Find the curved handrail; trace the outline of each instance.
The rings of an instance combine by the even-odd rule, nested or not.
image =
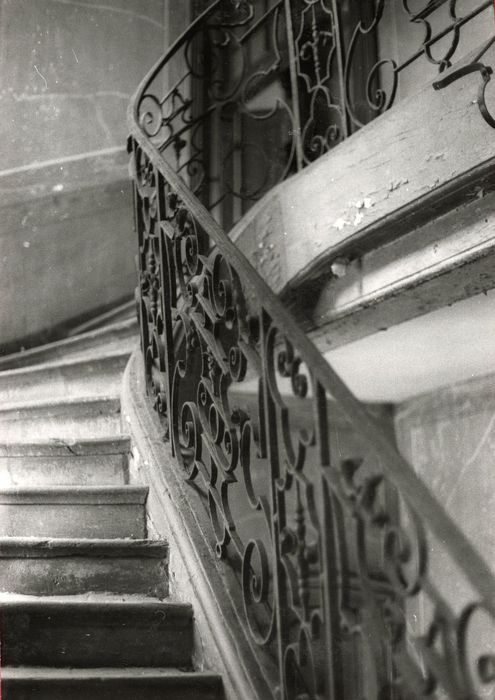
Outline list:
[[[353,395],[204,205],[179,176],[140,124],[138,105],[158,73],[220,4],[219,0],[194,22],[144,80],[129,111],[129,120],[140,265],[140,321],[148,391],[167,427],[175,456],[189,481],[202,480],[207,491],[217,555],[242,562],[242,589],[247,627],[260,648],[274,645],[278,659],[280,693],[291,698],[304,689],[308,697],[355,698],[356,689],[349,689],[343,657],[348,657],[355,635],[368,636],[376,699],[404,691],[410,697],[430,697],[439,685],[450,698],[482,698],[479,689],[493,683],[494,652],[477,655],[473,667],[467,648],[474,616],[488,616],[492,628],[495,621],[495,579],[493,572],[399,451],[382,423]],[[379,468],[361,475],[361,459],[335,459],[329,448],[334,406],[338,406],[354,433],[379,460]],[[456,615],[432,576],[428,550],[431,540],[442,548],[469,589],[469,600]],[[265,539],[253,535],[246,540],[233,513],[238,504],[229,494],[242,483],[245,491],[236,492],[258,522],[270,525]],[[422,633],[413,634],[410,609],[424,595],[433,609]],[[236,389],[249,376],[258,378],[251,403],[236,398]],[[294,425],[297,403],[305,405],[304,425]],[[280,391],[280,383],[290,379],[293,401]],[[261,472],[267,480],[266,491],[255,486]],[[397,501],[391,509],[389,488],[393,488]],[[185,342],[177,345],[177,327]]]
[[[454,521],[446,513],[406,460],[401,455],[387,432],[347,387],[309,338],[302,332],[292,316],[240,251],[231,241],[207,210],[190,192],[161,155],[147,141],[138,125],[134,123],[131,129],[131,134],[163,175],[186,208],[194,212],[194,217],[205,230],[215,245],[240,274],[256,287],[265,307],[273,316],[278,318],[286,333],[300,350],[305,362],[311,367],[326,390],[344,410],[349,421],[357,431],[365,437],[371,447],[384,457],[384,466],[389,476],[403,493],[408,493],[407,498],[420,516],[431,525],[434,534],[452,550],[456,561],[465,571],[472,585],[488,604],[491,613],[495,618],[495,580],[489,568],[477,553]]]
[[[492,7],[491,0],[479,0],[462,15],[452,9],[444,26],[438,26],[437,2],[418,14],[404,2],[404,11],[412,25],[422,24],[426,35],[401,62],[381,54],[377,48],[386,13],[384,0],[378,1],[374,10],[358,3],[344,12],[336,0],[268,0],[260,16],[255,15],[255,0],[211,0],[209,6],[195,18],[151,69],[140,84],[131,103],[129,118],[142,125],[146,134],[159,140],[159,150],[176,159],[176,170],[225,228],[231,228],[252,203],[293,172],[306,166],[392,106],[397,99],[400,77],[408,67],[422,59],[447,79],[437,79],[433,85],[438,89],[453,80],[449,69],[457,58],[461,34],[470,23]],[[151,88],[177,58],[187,65],[187,70],[165,94],[157,97]],[[478,96],[478,104],[483,117],[490,125],[493,121],[484,95],[492,68],[481,64],[483,80]],[[203,45],[201,61],[192,66],[189,48],[194,40]],[[340,28],[344,21],[352,23],[346,40]],[[274,126],[268,137],[262,137],[262,125]],[[219,158],[212,157],[212,148],[223,152]],[[252,163],[256,159],[262,164],[253,168]]]
[[[139,123],[138,109],[149,87],[170,60],[187,42],[205,22],[218,8],[222,4],[223,0],[214,0],[212,4],[201,13],[195,19],[170,46],[163,55],[148,72],[140,83],[129,104],[128,113],[128,121],[135,124]]]

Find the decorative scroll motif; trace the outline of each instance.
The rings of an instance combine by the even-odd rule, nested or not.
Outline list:
[[[473,59],[456,70],[451,72],[443,79],[436,81],[433,85],[435,89],[439,90],[444,88],[461,78],[472,73],[480,72],[482,80],[479,87],[477,100],[480,111],[485,121],[493,128],[495,128],[495,118],[492,114],[487,104],[486,95],[488,85],[491,80],[493,73],[493,69],[480,61],[486,53],[495,43],[495,37],[493,37]]]
[[[211,0],[148,77],[137,102],[135,116],[145,134],[226,230],[242,217],[249,206],[285,177],[315,160],[363,126],[389,109],[398,99],[414,92],[424,81],[437,79],[436,88],[443,87],[462,75],[479,70],[483,79],[478,98],[481,114],[490,126],[495,126],[485,95],[493,68],[480,62],[493,41],[468,65],[451,75],[452,64],[477,47],[475,36],[492,36],[485,28],[493,26],[493,0],[366,0]]]
[[[211,523],[210,540],[213,553],[239,571],[239,589],[247,632],[272,671],[273,697],[282,700],[410,700],[417,698],[486,699],[495,693],[495,580],[486,566],[386,436],[378,421],[353,397],[250,266],[137,126],[129,143],[134,180],[136,225],[139,241],[139,305],[147,387],[185,480],[202,492]],[[348,433],[352,449],[341,444]]]
[[[211,550],[235,571],[239,588],[229,594],[240,599],[246,631],[263,658],[276,700],[411,700],[415,698],[466,700],[495,697],[495,581],[490,570],[392,444],[380,423],[354,398],[225,234],[251,203],[292,172],[305,166],[391,106],[405,87],[407,71],[424,62],[434,68],[439,89],[461,76],[480,71],[483,83],[478,102],[485,121],[495,127],[484,96],[492,69],[482,62],[489,45],[470,63],[451,73],[452,63],[467,50],[464,28],[492,7],[491,0],[468,3],[455,0],[380,0],[364,3],[350,0],[212,0],[144,81],[135,102],[129,146],[134,181],[135,222],[139,243],[139,286],[137,294],[147,389],[185,480],[202,495],[210,519]],[[386,53],[393,27],[411,30],[403,55]]]

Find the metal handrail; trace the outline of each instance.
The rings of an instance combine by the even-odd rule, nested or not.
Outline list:
[[[493,681],[494,652],[469,656],[467,647],[475,615],[487,615],[492,626],[495,620],[495,576],[462,531],[400,453],[382,422],[349,390],[205,206],[179,176],[143,126],[140,105],[160,72],[222,3],[218,0],[186,30],[140,85],[128,114],[139,246],[141,335],[148,392],[166,427],[176,459],[190,482],[201,482],[207,492],[216,556],[242,563],[241,585],[247,626],[255,643],[278,658],[278,697],[306,697],[354,700],[361,685],[351,682],[344,660],[369,653],[372,679],[365,678],[373,698],[434,697],[437,690],[454,699],[480,698]],[[431,572],[428,550],[431,539],[440,545],[469,591],[467,603],[456,614]],[[335,459],[330,449],[333,414],[337,409],[368,451],[378,458],[379,468],[363,471],[360,458]],[[267,536],[243,536],[233,514],[240,501],[260,524],[269,525]],[[427,599],[432,611],[421,632],[412,631],[410,606]],[[257,379],[251,406],[236,399],[236,389],[249,376]],[[291,420],[302,401],[309,426],[294,426]],[[257,468],[267,480],[268,493],[256,492]],[[289,379],[293,398],[288,400],[279,385]]]

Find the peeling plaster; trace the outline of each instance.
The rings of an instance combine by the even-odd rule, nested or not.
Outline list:
[[[393,181],[390,183],[388,188],[390,193],[391,192],[397,190],[403,186],[409,183],[409,179],[405,178],[404,179],[400,179],[396,181]]]

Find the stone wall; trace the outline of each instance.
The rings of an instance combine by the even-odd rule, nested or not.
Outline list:
[[[166,0],[108,0],[104,3],[87,0],[0,0],[0,136],[3,144],[0,159],[0,261],[2,265],[0,320],[0,352],[46,340],[73,320],[81,320],[130,297],[135,283],[134,257],[135,243],[132,231],[131,193],[127,175],[126,138],[126,112],[130,97],[145,74],[163,52],[166,39],[165,18]]]
[[[495,573],[495,478],[493,468],[495,453],[495,374],[450,386],[410,400],[397,407],[395,420],[398,445],[400,449],[455,523],[467,537],[486,563]],[[430,562],[429,570],[436,589],[457,614],[466,606],[478,598],[460,567],[456,565],[448,554],[441,539],[429,536],[427,540],[427,554]],[[468,656],[471,664],[478,654],[488,654],[493,646],[493,625],[481,609],[469,625]],[[409,626],[417,632],[424,633],[432,618],[432,609],[425,595],[411,599],[406,608]],[[484,691],[489,695],[494,691],[484,686]]]
[[[462,524],[464,530],[481,555],[495,567],[495,494],[494,490],[495,478],[493,467],[495,456],[495,375],[492,374],[450,386],[405,402],[396,408],[395,421],[398,444],[405,457],[411,462],[419,476],[424,480],[453,519]]]

